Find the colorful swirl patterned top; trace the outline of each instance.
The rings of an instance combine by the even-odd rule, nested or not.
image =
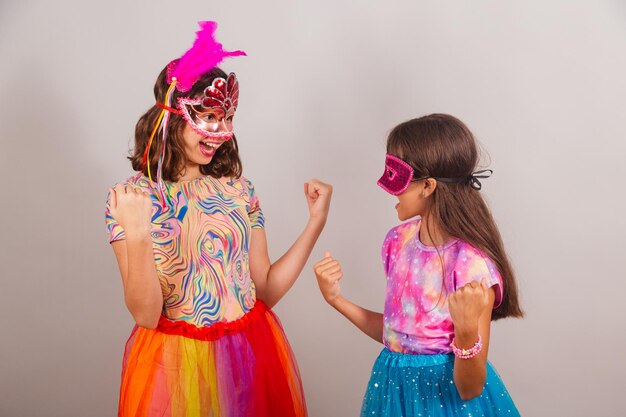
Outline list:
[[[238,179],[216,179],[209,176],[204,176],[194,180],[166,184],[172,207],[164,207],[159,201],[155,184],[140,173],[126,180],[123,184],[137,186],[152,195],[153,204],[152,227],[152,237],[156,267],[164,296],[164,316],[173,320],[182,320],[198,326],[207,326],[217,322],[232,321],[241,317],[254,306],[256,299],[255,288],[250,276],[248,250],[252,228],[264,228],[264,217],[251,182],[243,177]],[[108,197],[105,211],[110,243],[125,238],[124,230],[110,214]]]
[[[493,262],[478,250],[462,240],[455,239],[438,248],[426,246],[419,240],[420,218],[394,227],[386,236],[382,249],[383,262],[387,279],[383,335],[384,343],[391,351],[416,354],[435,354],[451,352],[450,344],[454,335],[454,328],[447,304],[447,295],[471,281],[480,281],[484,277],[489,287],[496,286],[496,298],[494,308],[498,307],[502,298],[502,279]]]

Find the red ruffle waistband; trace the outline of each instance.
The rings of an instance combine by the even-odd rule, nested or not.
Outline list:
[[[250,324],[263,316],[270,308],[262,301],[257,299],[252,309],[239,319],[229,322],[220,322],[204,327],[198,327],[188,322],[171,320],[161,316],[156,330],[166,334],[183,336],[188,338],[206,341],[215,341],[223,336],[241,332],[247,328]]]

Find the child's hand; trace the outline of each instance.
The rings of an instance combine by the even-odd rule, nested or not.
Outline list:
[[[478,330],[478,322],[481,315],[489,305],[489,289],[484,278],[480,283],[473,281],[460,288],[448,297],[448,306],[454,325],[455,333],[462,332],[476,336]]]
[[[325,300],[332,305],[341,294],[340,290],[339,281],[343,275],[341,266],[338,261],[333,258],[330,252],[326,251],[324,259],[313,266],[320,290]]]
[[[332,192],[332,186],[315,179],[313,179],[304,184],[304,192],[306,197],[311,218],[320,220],[325,223],[328,215]]]
[[[128,185],[117,184],[115,188],[110,190],[110,211],[111,215],[127,233],[149,233],[151,229],[152,205],[151,196],[139,188]]]

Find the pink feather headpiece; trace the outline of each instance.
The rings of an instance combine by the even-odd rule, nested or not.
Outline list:
[[[222,44],[216,41],[214,35],[217,27],[217,23],[213,21],[204,21],[199,22],[200,30],[196,32],[197,36],[193,45],[180,59],[172,61],[168,67],[167,80],[169,85],[172,81],[173,76],[177,79],[176,89],[181,92],[186,92],[190,90],[195,82],[204,74],[219,65],[224,58],[238,56],[246,56],[245,52],[239,50],[235,51],[228,51],[224,50]]]

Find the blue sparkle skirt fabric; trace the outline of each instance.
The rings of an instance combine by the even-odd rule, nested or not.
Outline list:
[[[504,416],[513,417],[520,415],[502,380],[489,362],[487,364],[487,375],[485,385],[481,395],[469,401],[462,401],[453,380],[454,354],[415,355],[392,352],[385,348],[378,357],[374,365],[361,410],[361,417],[383,416],[406,417],[478,417]]]

